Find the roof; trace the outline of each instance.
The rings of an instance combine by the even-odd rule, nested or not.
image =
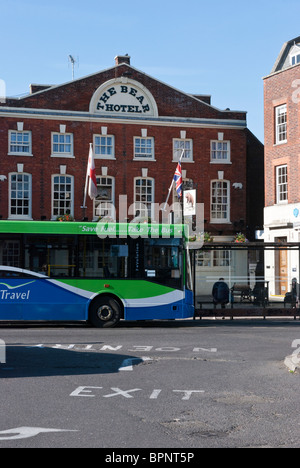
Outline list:
[[[32,93],[17,99],[11,98],[6,99],[6,103],[0,104],[0,110],[5,109],[16,110],[20,108],[28,110],[42,110],[62,112],[90,113],[90,105],[92,97],[100,89],[102,85],[109,82],[109,80],[116,80],[121,79],[134,80],[142,85],[152,93],[154,99],[159,107],[158,114],[160,118],[165,117],[198,118],[215,119],[228,121],[241,121],[246,126],[246,111],[228,109],[224,110],[211,105],[210,97],[206,96],[189,94],[160,81],[133,67],[125,61],[115,66],[87,76],[81,77],[63,84],[55,85],[45,85],[35,84],[30,87]]]
[[[288,41],[284,43],[279,54],[270,74],[273,74],[291,67],[292,66],[290,60],[290,54],[293,50],[294,48],[298,46],[299,48],[299,54],[300,52],[300,36],[297,37]]]

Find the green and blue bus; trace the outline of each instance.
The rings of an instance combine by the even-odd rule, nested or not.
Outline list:
[[[62,222],[45,221],[19,221],[1,220],[0,225],[0,321],[88,321],[97,327],[113,327],[122,319],[131,321],[148,320],[180,319],[194,317],[194,307],[190,261],[183,226],[179,225],[120,223]]]

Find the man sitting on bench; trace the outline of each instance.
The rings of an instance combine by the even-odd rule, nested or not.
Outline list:
[[[229,303],[229,288],[227,284],[225,283],[224,278],[220,278],[213,286],[212,292],[214,308],[216,308],[217,304],[221,304],[221,308],[225,308],[225,305]]]

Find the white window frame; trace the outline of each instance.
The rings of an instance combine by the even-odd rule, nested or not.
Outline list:
[[[138,210],[139,212],[138,217],[145,218],[151,217],[152,218],[154,214],[153,211],[155,196],[155,182],[154,178],[146,177],[134,177],[134,215],[135,217]],[[136,183],[141,180],[142,184],[140,186]],[[144,187],[147,190],[144,194],[142,188]],[[151,186],[151,193],[147,191]],[[145,206],[147,207],[145,210]],[[151,199],[148,198],[151,197]]]
[[[211,140],[210,157],[210,162],[213,164],[226,164],[231,163],[231,148],[230,141],[220,140]],[[226,148],[225,150],[225,146],[226,144]]]
[[[291,56],[291,64],[292,66],[300,64],[300,52],[297,52],[292,55]]]
[[[57,219],[58,216],[62,216],[66,214],[71,214],[69,215],[74,216],[74,177],[70,175],[54,174],[53,173],[51,183],[51,219],[53,220]],[[71,190],[63,192],[60,188],[63,184],[70,185],[66,179],[63,183],[63,178],[70,178]],[[60,194],[66,193],[64,192],[70,193],[71,200],[67,200],[67,197],[61,199]],[[55,179],[57,176],[59,179],[58,183],[59,187],[59,190],[54,190],[57,183]],[[65,205],[62,210],[60,205],[58,204],[63,203],[64,201]],[[57,199],[54,199],[54,195],[57,192],[59,196]],[[68,208],[66,205],[68,201],[71,201]],[[57,201],[58,205],[55,206]]]
[[[155,156],[154,137],[134,137],[134,146],[133,153],[134,151],[133,158],[135,160],[140,160],[153,161],[155,160]],[[150,145],[147,144],[150,143]]]
[[[287,142],[287,106],[288,105],[285,104],[278,106],[275,109],[275,144],[283,144]]]
[[[115,204],[114,206],[115,200],[115,178],[111,176],[107,175],[107,176],[96,176],[97,182],[97,186],[98,194],[94,202],[94,219],[96,220],[100,217],[106,216],[110,217],[115,220],[116,215]],[[105,194],[101,192],[101,188],[108,187],[111,191],[111,197],[107,197],[105,200]]]
[[[115,139],[114,135],[108,135],[94,134],[93,137],[93,141],[94,155],[95,159],[103,159],[114,160],[115,158]],[[109,155],[109,152],[109,148],[111,148],[111,151]],[[100,139],[100,141],[97,140]],[[108,140],[111,139],[111,141]]]
[[[32,220],[32,175],[28,173],[13,172],[9,174],[9,219]],[[28,199],[28,207],[26,207],[24,203]],[[25,210],[29,210],[27,214],[23,214]],[[13,200],[16,200],[16,206],[14,206]],[[22,210],[22,213],[17,213],[18,210]],[[28,176],[28,181],[23,179]],[[12,180],[16,176],[16,181]],[[28,182],[28,187],[24,186]],[[18,207],[18,201],[21,202]],[[15,214],[11,211],[16,211]]]
[[[228,250],[200,250],[196,252],[196,266],[200,268],[207,269],[213,269],[224,270],[228,271],[228,267],[230,267],[232,263],[232,251]]]
[[[191,139],[187,139],[173,138],[173,162],[178,162],[182,154],[184,148],[185,150],[182,157],[182,161],[185,162],[194,162],[193,157],[193,140]]]
[[[227,180],[216,180],[211,180],[211,192],[210,209],[210,213],[211,223],[221,224],[222,223],[230,223],[230,182]],[[218,216],[218,214],[223,215],[225,216]],[[226,190],[226,193],[223,191]],[[219,185],[215,187],[215,185]]]
[[[279,204],[287,204],[288,202],[288,178],[287,165],[281,165],[276,167],[276,203]]]
[[[8,155],[23,156],[33,156],[32,151],[32,135],[31,131],[25,131],[9,130],[8,147]],[[12,137],[15,133],[16,137],[16,141],[12,143]],[[27,134],[28,136],[28,143],[26,140],[24,145],[24,138]],[[24,151],[24,147],[28,147],[28,151]]]
[[[72,133],[68,133],[52,132],[51,135],[51,157],[59,157],[70,158],[74,158],[74,152],[73,135]],[[66,147],[64,146],[70,145],[70,151],[60,151],[60,147],[58,151],[55,150],[55,145],[61,146]],[[54,142],[54,138],[57,136],[64,141],[62,141]],[[70,142],[66,142],[65,139],[66,137],[70,137]]]

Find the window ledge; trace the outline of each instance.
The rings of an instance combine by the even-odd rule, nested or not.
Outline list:
[[[232,224],[231,221],[222,219],[218,220],[210,220],[210,224]]]
[[[195,163],[195,162],[194,160],[190,160],[183,159],[182,158],[181,163],[185,162],[183,163]],[[172,162],[174,163],[178,163],[179,161],[179,159],[174,160],[173,158]]]
[[[151,162],[150,161],[156,162],[156,159],[152,158],[150,158],[144,157],[146,158],[140,157],[135,157],[134,156],[133,161],[138,161],[149,162],[147,161]]]
[[[221,161],[217,160],[217,161],[212,160],[211,159],[210,164],[225,164],[229,165],[233,163],[230,161],[223,160]]]
[[[16,156],[25,157],[23,156],[28,157],[26,156],[30,157],[33,157],[33,154],[32,153],[18,152],[10,152],[9,151],[8,156]]]
[[[54,153],[56,154],[51,154],[50,157],[53,158],[62,158],[75,159],[75,156],[74,155],[70,155],[62,153]]]
[[[100,160],[116,160],[116,157],[112,156],[98,155],[94,154],[94,159],[97,160],[95,159]]]
[[[30,216],[24,216],[12,215],[7,217],[8,220],[14,220],[27,221],[31,221],[34,219]]]

